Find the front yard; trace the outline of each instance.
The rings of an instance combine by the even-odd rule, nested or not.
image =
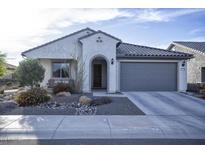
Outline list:
[[[50,101],[33,106],[24,106],[26,107],[18,106],[14,101],[10,100],[1,101],[0,104],[0,115],[144,115],[144,113],[138,108],[126,97],[111,97],[111,103],[100,105],[81,105],[79,102],[80,94],[73,94],[70,96],[53,96],[51,100]],[[99,97],[95,97],[91,94],[86,95],[88,96],[94,100],[101,98]]]

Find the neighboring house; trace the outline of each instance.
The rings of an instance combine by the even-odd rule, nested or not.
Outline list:
[[[12,79],[15,77],[13,75],[17,67],[13,65],[6,63],[6,74],[1,77],[3,79]]]
[[[86,28],[45,44],[23,52],[22,55],[29,58],[38,59],[45,69],[45,77],[41,85],[47,87],[49,79],[61,80],[70,78],[75,79],[80,66],[76,64],[75,59],[73,55],[77,55],[80,59],[81,64],[83,64],[83,72],[84,79],[82,85],[82,92],[90,92],[94,89],[105,89],[110,93],[114,93],[120,91],[185,91],[187,87],[186,68],[186,60],[191,58],[192,54],[188,54],[155,48],[131,44],[122,42],[120,39],[101,31],[96,31],[89,28]]]
[[[188,71],[188,76],[187,74],[188,82],[191,83],[198,83],[205,82],[205,42],[187,42],[177,41],[172,43],[171,43],[169,47],[168,46],[168,50],[177,51],[181,51],[185,53],[193,54],[194,58],[189,60],[187,65]]]

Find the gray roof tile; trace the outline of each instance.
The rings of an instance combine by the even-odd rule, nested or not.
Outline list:
[[[186,47],[191,48],[195,50],[197,50],[205,53],[205,42],[189,42],[179,41],[175,41],[173,42],[181,45],[182,45]]]
[[[162,49],[150,47],[138,45],[131,44],[125,43],[121,43],[117,48],[117,57],[120,58],[145,58],[143,57],[152,58],[168,58],[185,59],[192,58],[193,55],[192,54],[188,54],[180,52],[173,51]]]

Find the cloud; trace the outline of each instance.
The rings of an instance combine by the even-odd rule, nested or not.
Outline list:
[[[205,11],[202,9],[182,9],[176,10],[168,9],[170,10],[164,9],[143,9],[141,10],[140,10],[136,13],[135,18],[136,21],[141,23],[148,22],[167,22],[172,20],[178,17],[194,13],[202,11]]]
[[[10,9],[4,8],[6,9],[0,8],[0,51],[6,52],[10,60],[7,60],[13,64],[17,64],[20,59],[20,53],[25,50],[36,46],[46,42],[46,41],[56,37],[64,35],[64,30],[70,26],[83,24],[90,23],[96,23],[96,22],[112,20],[118,18],[122,18],[127,21],[123,23],[131,22],[132,23],[161,22],[167,22],[172,20],[180,16],[186,15],[197,12],[202,11],[202,9],[181,9],[177,10],[167,9],[22,9],[14,8]],[[121,24],[122,22],[113,23],[113,25],[117,24]]]
[[[15,58],[11,56],[19,54],[18,58],[20,57],[20,52],[45,42],[46,38],[53,36],[59,35],[63,34],[63,28],[71,26],[75,24],[82,24],[92,22],[104,21],[114,19],[120,17],[129,17],[132,15],[125,11],[117,9],[19,9],[17,7],[14,11],[13,7],[11,10],[7,9],[0,9],[0,22],[1,20],[0,29],[0,50],[7,53],[10,59]],[[15,59],[14,62],[10,61],[16,64],[19,59]]]
[[[205,31],[203,28],[194,28],[196,29],[192,29],[188,34],[192,35],[199,34],[200,34],[200,33]]]
[[[200,42],[205,42],[205,37],[203,36],[199,36],[195,37],[185,40],[186,41]]]

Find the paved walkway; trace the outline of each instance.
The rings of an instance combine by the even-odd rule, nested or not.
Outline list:
[[[49,116],[0,116],[1,121],[0,126],[0,139],[3,140],[38,139],[86,139],[84,138],[93,139],[97,139],[122,138],[126,139],[130,138],[141,139],[139,138],[150,139],[161,139],[165,138],[184,139],[205,139],[205,116],[139,116],[55,116],[51,115]]]
[[[93,94],[93,96],[97,96],[101,97],[105,96],[106,97],[126,97],[124,94],[120,93],[108,93],[105,91],[94,91]]]

